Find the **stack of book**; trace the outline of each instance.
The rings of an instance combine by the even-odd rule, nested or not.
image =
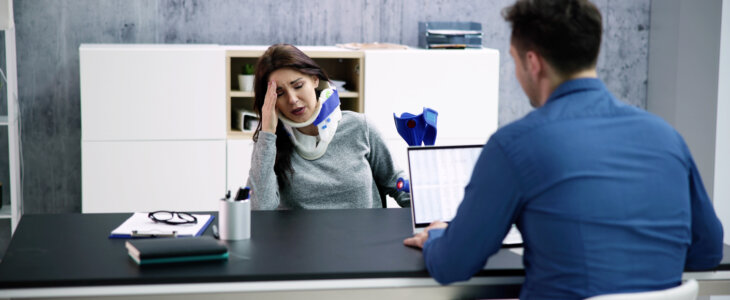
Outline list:
[[[204,237],[172,238],[136,239],[127,241],[125,245],[128,250],[128,255],[139,265],[163,263],[185,262],[213,260],[226,260],[228,257],[228,249],[210,236],[202,236]]]
[[[482,48],[482,28],[480,23],[474,22],[419,22],[419,46],[423,48],[432,49],[453,49],[476,48]]]

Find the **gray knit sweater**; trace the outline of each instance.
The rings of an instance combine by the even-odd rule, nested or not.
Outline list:
[[[405,177],[405,173],[395,167],[389,151],[380,135],[366,120],[364,115],[344,110],[337,130],[324,155],[316,160],[305,160],[294,150],[291,160],[294,171],[287,186],[280,189],[274,170],[276,150],[276,134],[261,131],[253,150],[251,168],[249,174],[248,186],[252,189],[252,208],[260,210],[287,209],[376,208],[382,206],[376,183],[401,206],[410,206],[409,194],[396,191],[396,180],[400,177]]]

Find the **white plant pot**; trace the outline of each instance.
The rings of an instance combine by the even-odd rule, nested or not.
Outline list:
[[[253,91],[253,89],[254,75],[238,75],[239,85],[241,91]]]

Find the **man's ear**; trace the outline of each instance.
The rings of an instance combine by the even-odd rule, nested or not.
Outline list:
[[[537,79],[541,72],[544,72],[544,64],[543,66],[544,61],[541,56],[537,53],[533,51],[527,51],[525,54],[525,64],[528,73],[533,79]]]

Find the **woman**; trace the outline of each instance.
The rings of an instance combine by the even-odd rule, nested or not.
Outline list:
[[[348,111],[340,111],[337,92],[329,83],[329,77],[313,60],[294,46],[286,44],[272,45],[259,59],[256,68],[254,83],[254,107],[261,121],[254,134],[254,146],[248,184],[252,191],[252,204],[254,209],[274,209],[281,208],[304,209],[339,208],[364,208],[381,207],[379,189],[395,198],[400,206],[407,206],[411,203],[407,193],[397,191],[395,186],[397,178],[405,176],[403,172],[395,169],[390,153],[379,134],[366,120],[364,115]]]

